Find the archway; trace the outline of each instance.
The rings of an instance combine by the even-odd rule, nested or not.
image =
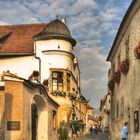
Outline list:
[[[32,130],[31,134],[32,136],[31,140],[47,140],[48,138],[48,112],[45,101],[41,95],[34,95],[32,99],[31,106],[31,126]]]

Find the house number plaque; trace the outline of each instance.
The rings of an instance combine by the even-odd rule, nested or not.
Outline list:
[[[7,130],[20,130],[20,122],[18,121],[8,121],[7,124]]]

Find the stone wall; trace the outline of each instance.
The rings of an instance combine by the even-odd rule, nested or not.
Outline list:
[[[115,47],[117,48],[112,59],[111,65],[112,63],[112,66],[115,62],[115,70],[116,72],[119,68],[117,64],[118,62],[118,57],[119,53],[121,56],[121,60],[124,60],[126,57],[125,49],[126,41],[129,37],[129,58],[130,62],[129,69],[128,73],[126,74],[121,73],[121,79],[119,84],[115,83],[115,87],[113,92],[112,93],[112,103],[111,129],[112,140],[119,140],[121,137],[121,130],[123,126],[125,121],[129,121],[129,139],[132,140],[138,140],[140,137],[140,132],[135,132],[134,129],[134,111],[140,111],[140,90],[139,86],[140,82],[140,76],[139,78],[140,72],[140,59],[137,59],[134,55],[134,49],[140,40],[140,10],[139,5],[140,7],[140,1],[137,1],[135,5],[133,7],[130,13],[125,22],[124,26],[121,31],[120,33]],[[140,128],[140,123],[139,126]]]

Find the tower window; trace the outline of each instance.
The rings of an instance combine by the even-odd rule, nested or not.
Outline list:
[[[58,45],[58,49],[60,49],[60,45]]]
[[[63,72],[60,72],[56,71],[52,73],[52,77],[53,87],[53,91],[57,91],[55,90],[59,91],[63,91]]]
[[[70,74],[67,73],[67,91],[70,91]]]

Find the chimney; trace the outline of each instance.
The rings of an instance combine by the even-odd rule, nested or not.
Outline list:
[[[61,18],[61,22],[65,24],[66,24],[66,18]]]

